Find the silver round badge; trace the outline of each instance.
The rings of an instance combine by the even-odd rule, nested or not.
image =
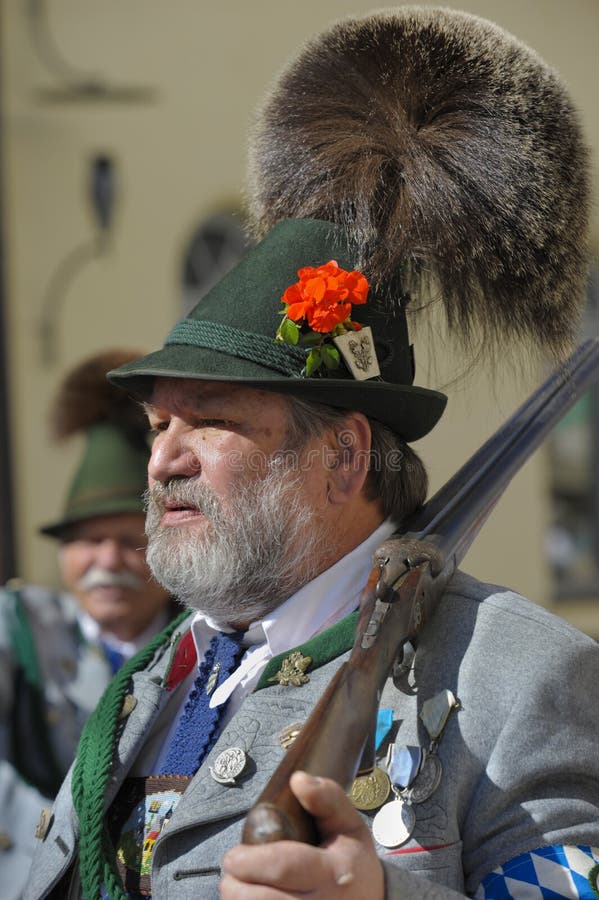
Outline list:
[[[380,808],[373,821],[373,835],[377,842],[388,849],[400,846],[408,841],[414,830],[416,822],[416,816],[411,805],[398,798]]]
[[[436,754],[428,754],[424,760],[420,772],[411,787],[410,796],[411,803],[421,803],[428,799],[437,789],[441,781],[443,772],[441,763]]]
[[[209,770],[213,779],[219,783],[224,784],[234,784],[236,779],[241,775],[246,766],[247,758],[244,750],[238,747],[232,747],[221,752]]]

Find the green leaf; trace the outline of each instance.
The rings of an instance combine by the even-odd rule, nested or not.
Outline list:
[[[285,342],[292,345],[297,345],[300,336],[300,332],[298,326],[292,320],[285,318],[279,327],[278,333]]]
[[[322,359],[327,368],[332,370],[338,368],[340,364],[340,355],[338,350],[334,345],[327,344],[322,347]]]
[[[322,365],[322,356],[320,348],[316,348],[311,350],[306,359],[306,376],[309,377]]]
[[[302,345],[309,347],[315,347],[322,343],[323,339],[323,335],[317,332],[312,332],[312,331],[301,335],[301,341]]]

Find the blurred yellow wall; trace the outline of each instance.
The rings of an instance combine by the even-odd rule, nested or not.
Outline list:
[[[62,102],[53,90],[62,85],[41,58],[23,0],[5,0],[1,5],[5,208],[10,385],[15,428],[12,434],[20,575],[42,583],[56,581],[55,545],[36,536],[36,528],[60,513],[65,485],[77,455],[76,444],[58,448],[47,442],[47,409],[63,372],[87,354],[110,345],[150,348],[159,344],[180,311],[182,254],[200,218],[238,199],[243,187],[247,134],[255,107],[275,74],[302,41],[340,15],[367,12],[368,5],[347,0],[267,0],[206,2],[195,0],[50,0],[45,5],[49,34],[73,69],[98,76],[112,86],[149,86],[157,92],[151,102],[102,101]],[[595,54],[599,22],[598,0],[475,0],[446,4],[493,19],[536,48],[565,78],[579,107],[590,144],[599,147]],[[541,602],[548,602],[549,582],[542,544],[547,515],[545,457],[540,451],[517,477],[467,558],[465,567],[483,579],[508,583]],[[448,416],[421,447],[436,488],[517,404],[534,382],[502,370],[495,386],[475,379],[451,391]],[[59,266],[71,252],[93,236],[93,224],[83,191],[90,157],[105,151],[118,161],[119,194],[110,248],[78,269],[62,298],[57,361],[49,366],[42,361],[39,328],[42,304]],[[599,612],[570,606],[559,610],[592,632],[599,632]],[[430,361],[423,346],[417,347],[420,383],[427,382]],[[436,345],[432,355],[441,372],[444,368],[444,348]],[[598,209],[595,205],[594,234],[599,235]]]

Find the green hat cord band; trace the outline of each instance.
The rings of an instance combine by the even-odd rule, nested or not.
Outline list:
[[[419,440],[433,427],[444,409],[446,398],[438,392],[413,386],[413,366],[403,294],[393,299],[395,286],[377,286],[370,303],[363,303],[363,275],[354,269],[355,257],[345,229],[330,222],[308,219],[288,219],[278,222],[261,242],[246,253],[240,262],[206,293],[187,318],[173,325],[162,348],[108,373],[110,382],[145,400],[150,399],[155,378],[171,377],[223,382],[268,390],[341,409],[358,410],[385,425],[406,441]],[[345,288],[358,301],[355,323],[371,330],[381,375],[357,380],[342,355],[328,343],[340,323],[322,333],[305,320],[283,319],[284,308],[303,284],[301,270],[323,270],[336,259],[338,268],[359,281],[360,287]],[[323,317],[312,324],[330,326],[336,315],[320,308]],[[276,341],[278,326],[284,323],[282,340]],[[342,298],[333,291],[326,302]],[[307,296],[316,302],[317,290],[313,298],[306,286]]]
[[[271,338],[217,323],[202,320],[184,319],[176,324],[166,338],[165,345],[184,344],[218,351],[239,358],[243,358],[268,367],[288,376],[299,377],[298,364],[302,369],[306,361],[306,352],[287,344],[278,344]]]

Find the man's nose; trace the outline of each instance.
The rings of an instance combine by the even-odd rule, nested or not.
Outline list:
[[[198,456],[190,445],[189,438],[192,430],[172,421],[166,430],[158,433],[154,441],[148,468],[149,480],[166,484],[174,477],[194,477],[200,473],[201,467]]]
[[[100,567],[110,571],[118,571],[123,568],[124,563],[123,558],[123,545],[117,540],[113,538],[105,538],[97,543],[95,549],[95,563]]]

